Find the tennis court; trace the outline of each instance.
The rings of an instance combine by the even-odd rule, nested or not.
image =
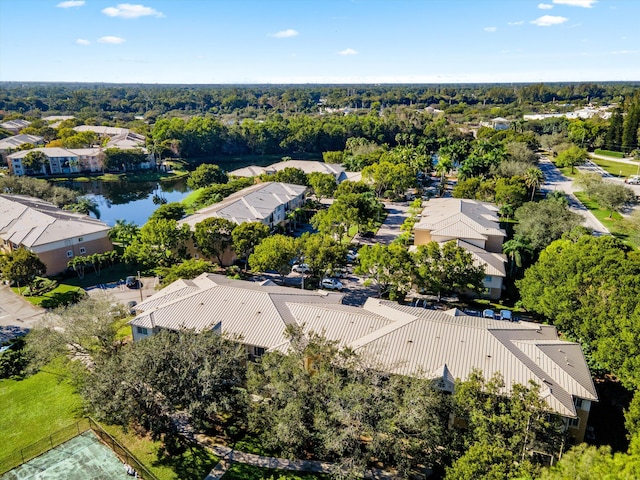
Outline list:
[[[22,465],[6,473],[0,477],[3,480],[50,479],[81,480],[93,480],[130,479],[134,477],[128,475],[123,464],[112,450],[103,444],[93,432],[89,430]]]

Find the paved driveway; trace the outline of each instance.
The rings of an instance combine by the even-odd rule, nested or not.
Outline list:
[[[4,284],[0,286],[0,344],[12,338],[25,334],[42,320],[45,310],[33,305],[20,296],[14,293],[8,286]]]
[[[131,289],[117,282],[94,287],[87,290],[87,293],[92,296],[110,295],[115,301],[125,305],[130,301],[135,301],[139,303],[158,292],[155,287],[160,283],[153,277],[143,277],[141,280],[143,285],[141,289]]]
[[[357,234],[351,242],[363,245],[370,245],[378,243],[388,245],[401,234],[400,227],[408,216],[409,205],[405,202],[402,203],[388,202],[384,204],[387,212],[387,216],[384,222],[378,230],[373,238],[360,238]]]

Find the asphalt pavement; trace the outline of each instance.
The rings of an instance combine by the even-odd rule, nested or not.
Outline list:
[[[2,284],[0,287],[0,344],[14,337],[24,335],[41,321],[46,311],[40,307],[36,307],[23,298],[12,291],[9,286]]]

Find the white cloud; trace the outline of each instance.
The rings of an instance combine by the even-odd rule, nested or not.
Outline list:
[[[355,55],[359,53],[355,50],[350,48],[347,48],[347,49],[337,52],[338,55],[346,56]]]
[[[79,7],[84,5],[86,1],[82,0],[67,0],[69,1],[64,1],[57,4],[56,7],[60,8],[64,8]]]
[[[547,10],[552,9],[553,7],[553,5],[549,4],[542,3],[538,4],[538,9]]]
[[[125,3],[119,4],[115,7],[107,7],[101,11],[106,15],[112,17],[120,17],[126,19],[133,19],[145,16],[165,17],[163,13],[158,11],[151,7],[147,7],[143,5],[136,5]]]
[[[637,54],[640,51],[636,50],[620,50],[618,51],[613,51],[609,53],[613,55],[615,55]]]
[[[299,32],[293,29],[289,29],[285,30],[279,31],[273,34],[269,35],[276,38],[287,38],[294,37],[299,35]]]
[[[121,37],[111,36],[104,36],[98,39],[99,44],[100,43],[113,44],[120,44],[126,41],[122,38]]]
[[[552,4],[563,5],[572,6],[586,8],[591,8],[598,0],[552,0]]]
[[[545,15],[529,22],[538,26],[545,26],[545,27],[562,24],[568,20],[567,18],[560,16]]]
[[[516,21],[514,22],[508,22],[508,25],[511,26],[523,25],[526,22],[522,21]]]
[[[485,27],[483,30],[487,32],[491,32],[491,33],[496,31],[498,27],[492,26],[488,27]]]
[[[78,38],[75,42],[76,44],[86,46],[86,45],[90,45],[91,42],[88,40],[80,38]]]

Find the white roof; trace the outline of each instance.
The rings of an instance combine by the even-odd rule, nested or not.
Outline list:
[[[32,197],[17,195],[8,195],[0,194],[0,238],[15,244],[31,248],[70,238],[106,231],[110,228],[107,224],[86,215],[60,209],[51,203]]]
[[[125,128],[104,126],[88,125],[81,125],[79,126],[73,127],[74,130],[80,132],[91,131],[96,133],[99,135],[104,135],[113,136],[125,134],[129,133],[129,129]]]
[[[306,190],[305,186],[275,182],[266,182],[250,186],[233,194],[216,204],[199,210],[194,214],[180,220],[178,224],[188,224],[193,230],[197,223],[212,217],[225,218],[238,224],[248,222],[261,221],[268,218],[275,211],[278,206],[283,205],[303,194]]]
[[[40,147],[34,149],[26,150],[15,152],[7,156],[8,159],[14,159],[23,158],[29,153],[35,151],[39,151],[43,152],[46,156],[50,158],[59,157],[73,157],[78,156],[70,149],[66,149],[58,147]]]
[[[505,394],[516,384],[528,385],[529,379],[540,385],[542,394],[552,409],[565,416],[576,416],[573,397],[598,400],[585,359],[578,344],[559,340],[554,327],[527,322],[510,322],[470,316],[457,309],[439,311],[400,305],[393,302],[369,298],[363,308],[343,305],[341,294],[307,291],[248,282],[211,274],[204,274],[191,281],[178,281],[135,307],[142,313],[130,322],[134,326],[176,329],[183,327],[199,330],[219,327],[222,332],[240,336],[245,344],[286,352],[289,346],[283,331],[288,324],[300,325],[307,334],[312,331],[358,351],[372,365],[394,374],[444,376],[447,382],[455,378],[466,379],[474,369],[480,369],[486,378],[499,371],[505,380]]]
[[[506,267],[505,265],[507,260],[505,255],[493,252],[489,252],[481,248],[462,240],[457,240],[456,244],[471,253],[473,260],[474,266],[484,266],[486,275],[502,277],[506,277]]]
[[[438,198],[427,201],[422,212],[422,219],[414,226],[416,230],[429,230],[432,236],[467,239],[482,239],[487,240],[489,236],[497,236],[506,237],[506,232],[499,228],[499,219],[497,213],[498,209],[493,205],[469,199]]]
[[[34,145],[43,143],[44,138],[40,136],[25,134],[20,134],[14,136],[8,137],[0,140],[0,150],[5,150],[17,147],[26,143],[34,144]]]
[[[145,136],[137,134],[133,132],[128,132],[119,134],[112,137],[104,148],[116,148],[125,149],[140,148],[145,146],[146,141]]]
[[[229,176],[244,177],[250,177],[260,175],[264,173],[273,174],[286,168],[296,168],[301,170],[308,174],[314,172],[319,172],[333,175],[338,179],[342,176],[345,170],[340,164],[331,164],[318,161],[294,160],[289,160],[272,164],[266,167],[250,166],[239,169],[229,172]]]
[[[0,124],[0,128],[2,128],[10,130],[21,130],[27,127],[31,124],[31,122],[26,120],[21,119],[17,119],[15,120],[11,120],[1,123]]]

